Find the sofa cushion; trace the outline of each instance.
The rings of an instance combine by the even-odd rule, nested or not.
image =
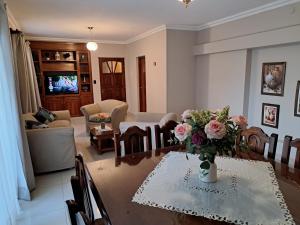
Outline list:
[[[47,122],[51,122],[55,120],[55,114],[54,114],[48,110],[42,107],[39,107],[39,110],[34,116],[39,122],[44,123],[47,121]]]
[[[177,121],[177,115],[174,113],[167,113],[167,114],[163,116],[159,123],[160,128],[161,127],[164,126],[167,122],[171,120],[176,121]]]
[[[23,114],[22,117],[23,121],[27,121],[25,120],[29,121],[33,121],[38,122],[38,120],[34,117],[32,113],[25,113],[27,114]]]
[[[49,126],[47,125],[34,120],[25,120],[25,125],[26,123],[25,128],[28,129],[37,129],[46,128]]]
[[[49,122],[48,124],[49,128],[65,127],[69,127],[71,126],[71,122],[67,120],[56,120],[52,122]]]
[[[108,123],[111,122],[111,115],[108,113],[95,113],[97,114],[90,115],[89,118],[89,122],[94,122],[99,123],[104,122]]]

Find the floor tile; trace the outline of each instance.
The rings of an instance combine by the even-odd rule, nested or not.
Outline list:
[[[70,224],[67,224],[66,211],[65,209],[60,209],[62,210],[58,210],[47,212],[40,214],[41,213],[32,214],[29,216],[21,218],[17,221],[17,225],[68,225]]]

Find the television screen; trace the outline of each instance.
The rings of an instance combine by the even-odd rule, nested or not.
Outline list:
[[[78,92],[78,88],[77,75],[52,75],[50,76],[46,76],[45,79],[45,86],[46,94],[50,95],[53,94],[77,94]]]

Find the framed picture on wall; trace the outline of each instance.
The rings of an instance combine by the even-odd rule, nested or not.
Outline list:
[[[295,99],[294,114],[295,116],[300,117],[300,81],[297,82],[296,92]]]
[[[284,96],[284,86],[285,80],[286,66],[286,62],[272,62],[270,63],[263,63],[262,68],[261,92],[261,94],[266,95]]]
[[[265,103],[263,103],[262,106],[262,125],[272,127],[274,128],[278,128],[279,121],[279,117],[280,105]]]

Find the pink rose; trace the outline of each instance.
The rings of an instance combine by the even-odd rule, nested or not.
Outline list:
[[[175,131],[175,137],[181,142],[183,142],[190,134],[192,129],[191,125],[187,124],[188,123],[184,123],[182,124],[178,124],[175,128],[174,133]]]
[[[237,124],[240,128],[244,130],[244,128],[245,130],[248,124],[247,118],[244,116],[240,115],[238,116],[233,116],[231,119],[233,122]]]
[[[219,122],[216,120],[211,120],[207,125],[206,123],[205,130],[204,128],[206,135],[207,133],[207,138],[212,139],[222,139],[226,134],[226,128],[224,124]]]

